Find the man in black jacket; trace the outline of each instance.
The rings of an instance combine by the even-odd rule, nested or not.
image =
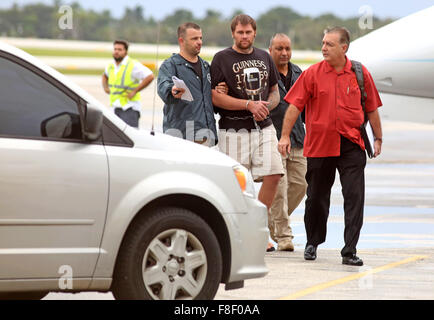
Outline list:
[[[180,50],[179,54],[174,54],[169,58],[164,61],[159,70],[158,79],[158,93],[164,103],[164,108],[163,129],[164,133],[182,138],[209,146],[214,146],[217,142],[217,136],[213,105],[211,95],[211,80],[209,63],[203,60],[199,55],[202,45],[202,32],[200,26],[191,22],[182,23],[178,28],[178,39]],[[183,88],[178,88],[174,85],[173,76],[183,80],[190,91],[193,99],[191,101],[183,99],[183,94],[187,91]],[[216,88],[219,92],[227,93],[227,86],[220,86],[220,83]]]
[[[303,146],[305,134],[304,126],[300,116],[297,120],[293,128],[290,136],[292,148],[290,153],[282,157],[283,168],[285,169],[285,174],[280,181],[276,195],[269,213],[269,228],[272,239],[278,243],[278,250],[287,251],[294,251],[294,246],[292,242],[293,236],[290,224],[289,217],[301,202],[306,192],[307,184],[305,178],[307,167],[306,159],[303,155]],[[280,76],[278,82],[280,94],[280,102],[278,106],[271,111],[271,117],[276,130],[278,140],[281,137],[282,125],[285,113],[288,107],[288,103],[284,99],[286,94],[302,72],[298,66],[290,62],[292,52],[291,47],[291,40],[286,34],[278,33],[272,37],[270,41],[269,52],[279,72]]]

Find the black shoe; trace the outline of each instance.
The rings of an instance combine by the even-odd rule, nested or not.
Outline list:
[[[317,256],[316,253],[317,247],[313,245],[306,245],[306,247],[304,253],[304,259],[307,260],[315,260]]]
[[[363,266],[363,260],[358,257],[355,255],[351,256],[343,257],[342,260],[342,264],[354,266]]]
[[[273,247],[268,248],[267,247],[266,252],[274,252],[275,251],[275,247],[273,246]]]

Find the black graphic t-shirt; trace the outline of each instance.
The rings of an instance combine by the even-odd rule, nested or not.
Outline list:
[[[194,63],[190,61],[181,56],[187,63],[191,65],[199,79],[202,81],[203,74],[202,73],[202,67],[200,59],[196,60],[198,61]]]
[[[231,46],[217,53],[212,60],[211,69],[212,86],[213,90],[219,82],[226,82],[229,88],[228,94],[233,97],[241,99],[260,100],[267,100],[270,92],[270,88],[277,84],[278,80],[279,74],[270,55],[265,51],[254,47],[252,53],[248,54],[237,53]],[[219,113],[221,117],[219,124],[220,129],[246,129],[250,130],[256,128],[251,111],[245,110],[226,110],[221,108],[215,107],[215,111]],[[257,124],[262,128],[266,127],[272,124],[270,117]],[[255,91],[245,89],[252,89],[252,86],[258,90]]]

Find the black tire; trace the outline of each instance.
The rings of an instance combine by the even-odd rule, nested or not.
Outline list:
[[[10,292],[6,293],[4,292],[0,293],[0,300],[40,300],[46,296],[49,292],[41,291],[34,291],[29,292]]]
[[[205,221],[197,215],[186,209],[171,207],[157,208],[138,218],[130,228],[121,246],[114,271],[112,291],[115,298],[132,300],[141,299],[185,299],[206,300],[213,299],[218,289],[222,274],[222,258],[220,248],[214,233]]]

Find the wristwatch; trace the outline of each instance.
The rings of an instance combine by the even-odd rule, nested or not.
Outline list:
[[[375,136],[374,141],[378,140],[382,142],[382,138],[378,138],[376,137]]]

